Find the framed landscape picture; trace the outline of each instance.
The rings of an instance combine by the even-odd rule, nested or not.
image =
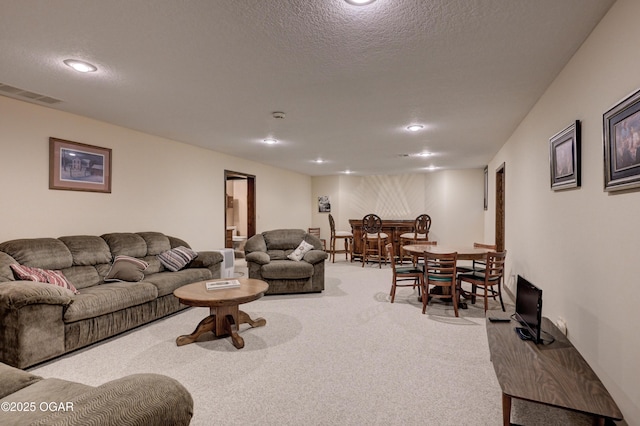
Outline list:
[[[94,146],[50,137],[49,142],[50,155],[49,176],[49,189],[97,192],[111,193],[111,149]]]
[[[581,157],[580,122],[575,120],[575,122],[555,135],[550,138],[550,156],[551,190],[557,190],[580,187],[581,181]]]
[[[604,140],[604,191],[610,191],[622,190],[640,187],[640,90],[619,103],[603,115]]]

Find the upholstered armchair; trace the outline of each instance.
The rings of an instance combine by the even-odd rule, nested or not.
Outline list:
[[[249,277],[262,280],[269,284],[269,289],[265,294],[275,294],[320,292],[324,290],[324,263],[328,256],[323,249],[320,239],[300,229],[280,229],[262,232],[253,236],[247,240],[244,248]]]

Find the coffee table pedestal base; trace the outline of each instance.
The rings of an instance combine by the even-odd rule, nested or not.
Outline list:
[[[234,346],[238,349],[244,348],[244,340],[238,333],[239,325],[247,323],[252,327],[260,327],[266,325],[266,320],[263,318],[258,318],[254,320],[246,313],[238,309],[238,305],[232,306],[210,307],[210,315],[202,320],[192,334],[179,336],[176,340],[177,347],[195,342],[203,333],[211,331],[218,337],[230,335]]]

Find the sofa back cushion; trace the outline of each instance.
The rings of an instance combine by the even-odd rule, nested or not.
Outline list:
[[[279,230],[266,231],[262,233],[268,250],[289,250],[293,251],[303,240],[306,234],[306,231],[299,229],[277,229]]]
[[[94,266],[73,266],[69,268],[65,268],[61,270],[64,275],[71,284],[79,290],[85,288],[101,284],[103,281],[103,277],[106,273],[101,274],[98,268],[102,268],[108,270],[109,264],[101,264]]]
[[[172,248],[169,238],[165,235],[161,233],[157,232],[139,232],[138,235],[142,237],[145,241],[147,246],[147,251],[146,256],[154,256],[160,254],[169,250]]]
[[[112,255],[115,259],[116,256],[123,255],[139,258],[144,258],[147,254],[147,245],[145,240],[139,235],[135,233],[111,233],[100,236],[105,240],[109,247]]]
[[[13,272],[9,265],[19,263],[9,255],[5,253],[0,251],[0,282],[11,281],[15,280]]]
[[[53,238],[37,238],[35,239],[21,239],[4,242],[0,244],[0,250],[15,259],[19,264],[39,268],[53,270],[59,270],[71,267],[73,263],[73,258],[71,253],[67,247],[61,240]]]
[[[110,249],[105,240],[97,236],[66,236],[58,238],[67,246],[73,257],[73,265],[84,266],[110,263],[112,259]]]

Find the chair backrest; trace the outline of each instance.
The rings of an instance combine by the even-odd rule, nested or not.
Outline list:
[[[488,252],[486,257],[485,282],[500,280],[504,277],[504,270],[506,255],[506,251],[501,252]]]
[[[456,272],[457,252],[447,253],[433,253],[426,251],[424,252],[425,266],[425,275],[428,282],[437,285],[455,285],[456,279]]]
[[[365,235],[368,234],[379,234],[382,228],[382,221],[380,217],[374,214],[368,214],[363,217],[362,224]]]
[[[393,244],[389,243],[385,245],[385,258],[388,260],[392,267],[393,272],[395,275],[396,265]]]
[[[308,228],[308,233],[318,238],[320,238],[320,227],[312,227]]]
[[[329,216],[330,231],[332,236],[336,235],[335,234],[335,222],[333,217],[329,212],[328,218]]]
[[[414,226],[415,238],[419,234],[424,234],[428,239],[428,234],[431,224],[431,220],[430,216],[426,214],[423,214],[418,216],[415,220]]]

